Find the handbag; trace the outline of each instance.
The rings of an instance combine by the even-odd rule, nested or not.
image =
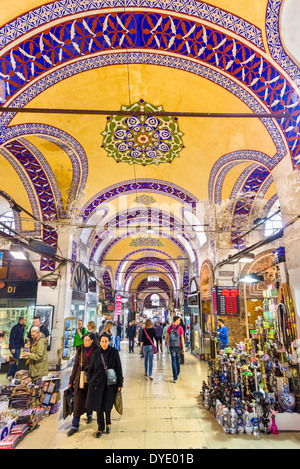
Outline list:
[[[121,391],[117,391],[114,402],[114,406],[117,412],[121,415],[123,414],[123,404],[122,395]]]
[[[81,352],[81,363],[80,367],[81,367],[79,383],[79,387],[80,389],[84,389],[86,387],[87,383],[87,379],[86,372],[82,370],[82,350]]]
[[[153,347],[154,351],[154,354],[157,354],[158,353],[158,349],[157,348],[153,343],[153,342],[146,331],[146,329],[144,329],[146,335],[148,339],[151,343]]]
[[[118,384],[117,383],[117,377],[116,370],[113,368],[108,369],[103,357],[103,356],[101,353],[101,357],[104,368],[107,378],[107,385],[109,386]]]

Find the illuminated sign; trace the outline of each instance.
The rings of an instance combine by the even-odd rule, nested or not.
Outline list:
[[[218,286],[212,288],[212,308],[213,314],[221,316],[224,315],[233,315],[238,316],[240,315],[239,300],[239,293],[237,287],[226,287]]]

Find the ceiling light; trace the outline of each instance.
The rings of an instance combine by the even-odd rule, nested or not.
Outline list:
[[[17,244],[11,244],[10,248],[10,252],[12,256],[16,259],[21,260],[27,260],[26,254],[28,254],[23,251],[23,247]]]
[[[248,283],[257,283],[265,281],[263,275],[259,275],[255,273],[250,273],[243,276],[238,279],[239,282]]]

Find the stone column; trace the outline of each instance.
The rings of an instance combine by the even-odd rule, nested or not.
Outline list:
[[[58,352],[62,347],[62,341],[64,326],[64,318],[70,315],[71,307],[72,290],[71,285],[71,263],[66,263],[56,272],[46,279],[49,283],[49,285],[43,285],[40,281],[37,294],[37,305],[54,305],[54,313],[51,348],[48,354],[49,370],[55,370],[58,363]],[[73,235],[71,227],[59,227],[58,232],[58,245],[60,249],[59,254],[66,258],[71,258],[72,244]],[[52,286],[49,281],[53,282]]]

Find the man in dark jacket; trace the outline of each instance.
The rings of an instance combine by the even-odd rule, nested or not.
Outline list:
[[[129,353],[134,352],[134,340],[136,336],[136,327],[134,323],[135,322],[129,322],[129,324],[127,330],[127,335],[129,342]]]
[[[19,360],[21,352],[21,348],[24,348],[25,343],[24,342],[24,331],[26,323],[26,317],[22,316],[17,324],[12,328],[10,332],[9,347],[13,357],[17,360]],[[18,362],[17,361],[11,365],[8,371],[7,378],[9,380],[13,379],[17,370],[17,366]]]

